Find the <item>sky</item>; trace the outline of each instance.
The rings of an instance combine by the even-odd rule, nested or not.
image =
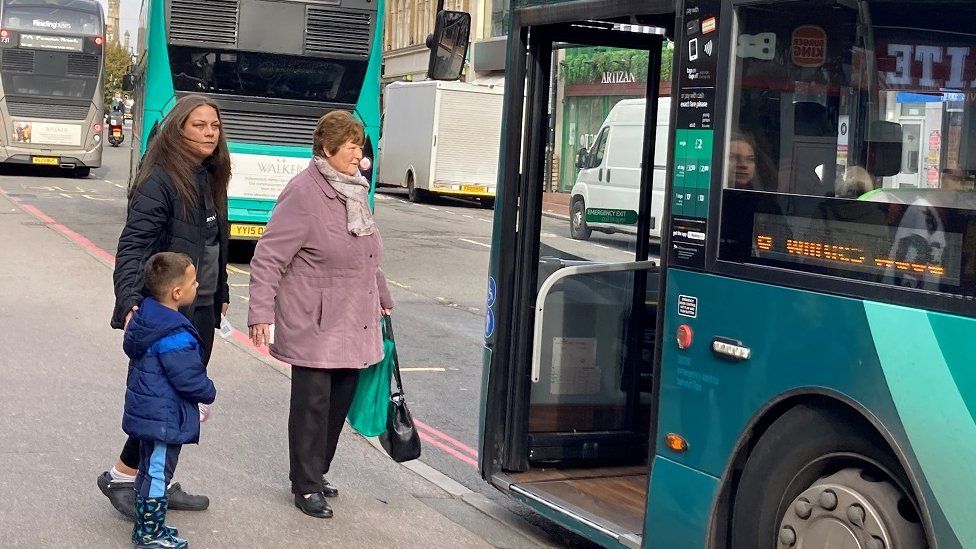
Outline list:
[[[136,44],[138,24],[139,20],[139,13],[141,6],[141,0],[121,0],[120,9],[120,24],[119,39],[121,44],[122,42],[124,33],[128,30],[130,33],[130,46],[134,48]],[[98,0],[102,5],[107,18],[108,12],[108,5],[107,0]]]

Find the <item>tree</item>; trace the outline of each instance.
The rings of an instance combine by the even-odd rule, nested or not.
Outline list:
[[[106,44],[105,53],[105,70],[104,91],[106,103],[110,103],[112,98],[118,93],[122,93],[122,77],[129,71],[131,62],[130,54],[120,45],[116,43]]]

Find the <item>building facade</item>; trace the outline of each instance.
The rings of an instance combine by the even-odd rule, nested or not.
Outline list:
[[[120,25],[120,0],[108,0],[108,15],[106,19],[105,32],[106,44],[120,44],[120,37],[119,33]]]

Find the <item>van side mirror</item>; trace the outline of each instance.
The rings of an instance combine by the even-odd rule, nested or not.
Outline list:
[[[884,121],[872,121],[868,130],[867,139],[868,154],[866,167],[871,174],[876,177],[891,176],[900,173],[902,161],[903,133],[900,123]]]
[[[471,15],[465,12],[451,11],[438,11],[436,19],[434,33],[427,38],[427,46],[431,50],[429,59],[427,75],[430,80],[458,80],[463,69],[468,47],[471,23]]]
[[[123,75],[122,82],[122,90],[128,92],[135,90],[135,77],[132,73],[128,73]]]
[[[575,164],[577,169],[584,169],[587,165],[588,161],[588,157],[586,149],[581,147],[578,152],[576,158]]]

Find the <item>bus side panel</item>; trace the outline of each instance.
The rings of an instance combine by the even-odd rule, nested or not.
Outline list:
[[[381,109],[380,100],[380,88],[382,65],[382,43],[385,8],[385,0],[378,0],[377,9],[369,60],[365,77],[355,111],[364,126],[366,138],[371,145],[373,158],[370,159],[373,164],[371,174],[369,198],[372,207],[374,195],[378,178],[378,169],[375,165],[379,149]]]
[[[148,0],[150,8],[146,43],[147,67],[141,86],[144,91],[140,106],[137,102],[136,108],[144,110],[141,131],[140,158],[145,152],[148,142],[148,136],[156,125],[175,103],[176,97],[169,65],[165,21],[165,0]]]
[[[965,458],[973,454],[956,449],[971,449],[976,442],[976,424],[968,408],[976,401],[972,370],[976,349],[974,338],[959,335],[976,333],[976,320],[865,302],[858,300],[673,269],[669,273],[663,334],[674,334],[680,325],[691,326],[695,339],[690,348],[681,351],[668,336],[662,353],[661,396],[658,433],[678,433],[689,441],[689,450],[680,456],[662,448],[662,455],[693,469],[721,478],[741,434],[763,408],[789,392],[826,392],[838,395],[862,410],[880,424],[894,447],[898,448],[925,501],[939,545],[952,546],[963,540],[976,541],[976,523],[962,519],[965,487],[976,485],[976,463]],[[715,337],[738,341],[752,352],[749,360],[736,362],[721,358],[710,350]]]
[[[662,456],[656,456],[650,474],[643,546],[649,549],[688,547],[705,547],[708,524],[712,504],[719,485],[719,479],[690,468]]]

